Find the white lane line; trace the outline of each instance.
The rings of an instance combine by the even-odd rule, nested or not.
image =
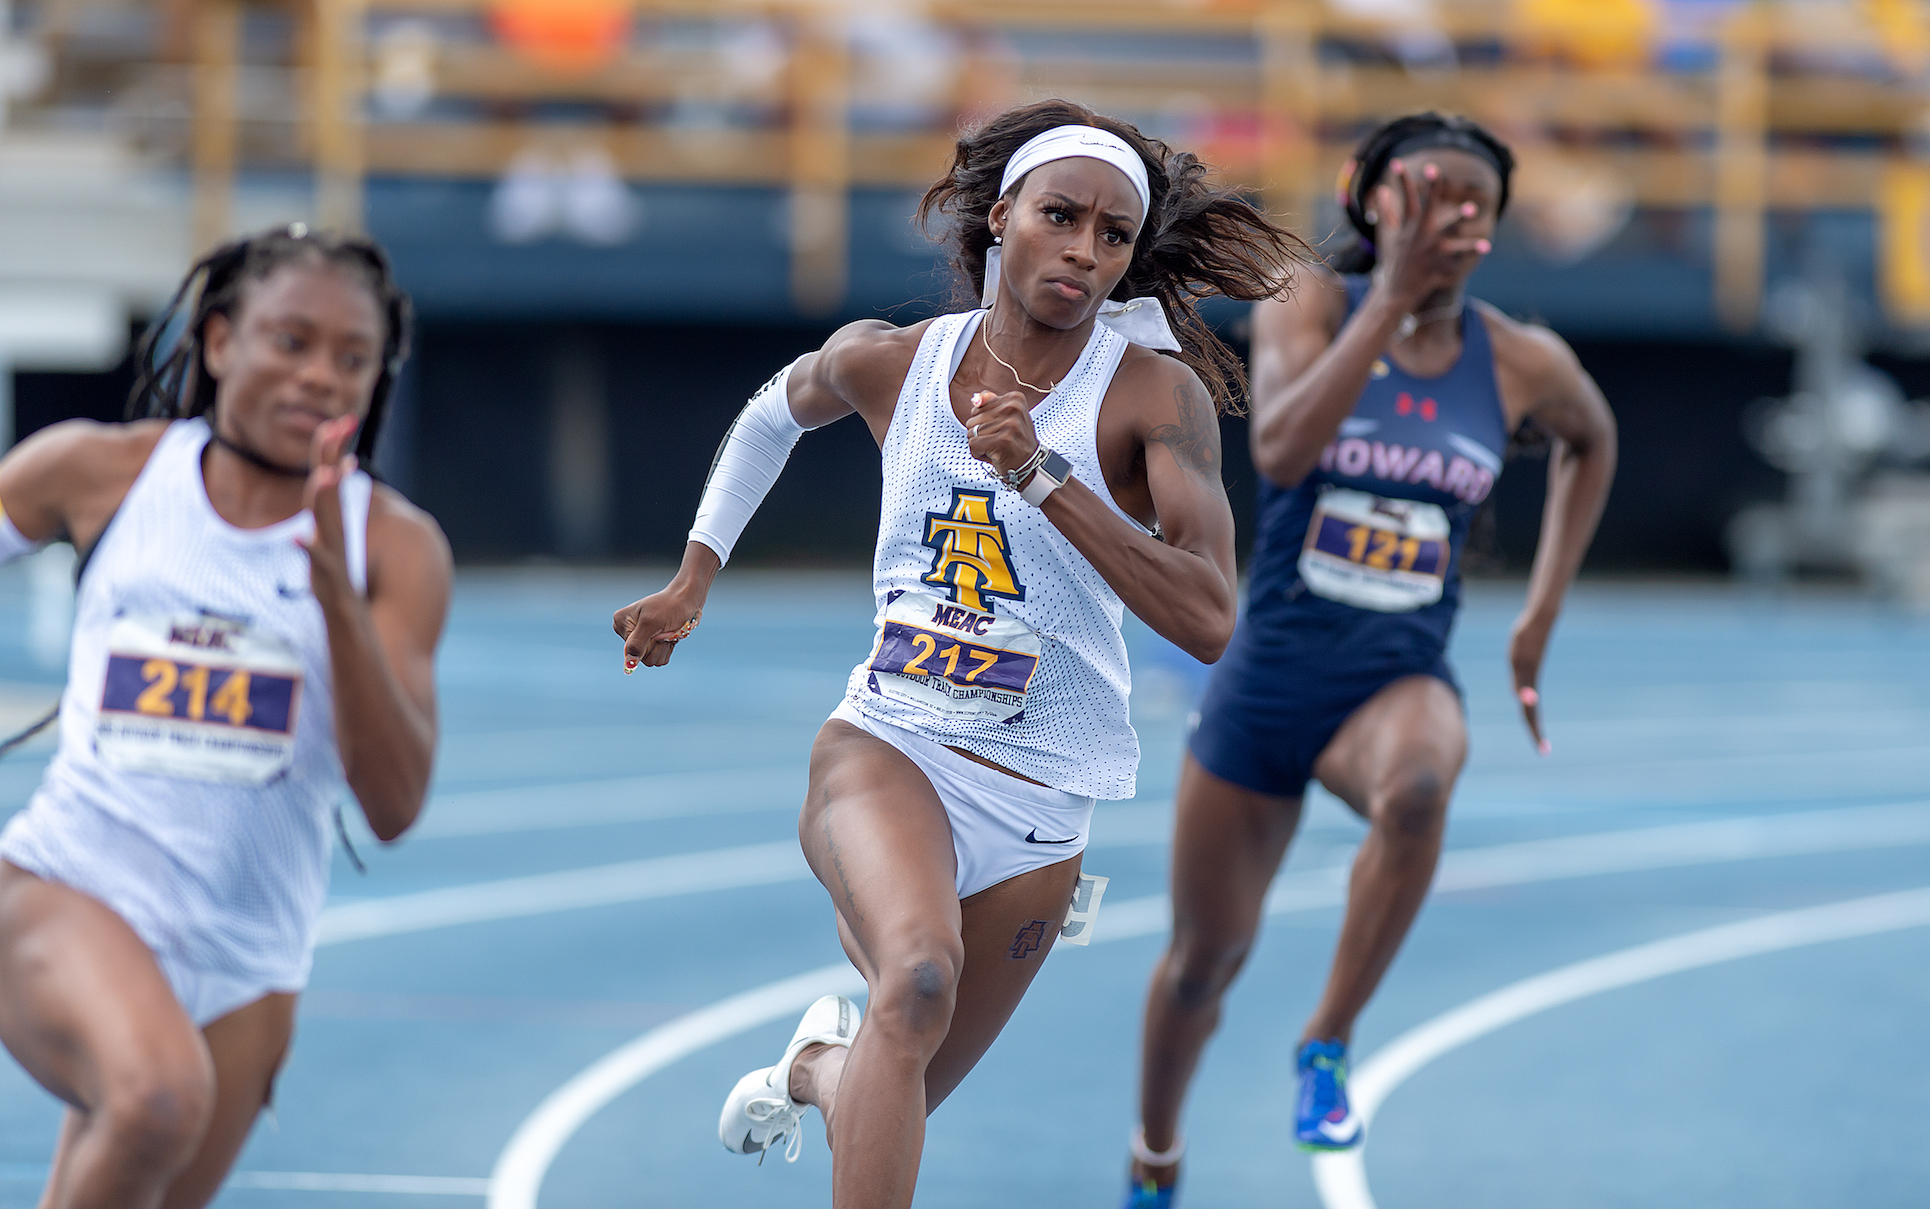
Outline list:
[[[488,1196],[489,1180],[481,1177],[461,1177],[291,1172],[240,1171],[232,1174],[223,1187],[289,1191],[479,1197]]]
[[[408,841],[594,826],[716,814],[792,810],[800,798],[806,770],[802,765],[790,764],[740,770],[724,768],[436,793],[421,823],[410,831]],[[1713,763],[1718,769],[1738,760],[1758,761],[1766,756],[1789,758],[1787,751],[1700,753],[1639,764],[1576,757],[1598,741],[1664,736],[1717,738],[1731,733],[1756,739],[1799,736],[1813,741],[1820,735],[1844,735],[1866,740],[1881,732],[1917,738],[1930,711],[1776,714],[1747,718],[1650,717],[1568,722],[1575,746],[1561,768],[1527,766],[1513,759],[1471,769],[1463,779],[1472,787],[1552,774],[1594,778],[1606,771],[1626,776],[1662,769],[1672,774]],[[1811,752],[1799,758],[1868,760],[1872,755],[1915,758],[1923,748],[1889,746]],[[580,733],[562,730],[471,736],[481,741],[521,743],[533,735],[556,737]]]
[[[601,1059],[549,1095],[519,1127],[499,1157],[490,1179],[487,1209],[533,1209],[543,1179],[555,1155],[582,1124],[613,1099],[658,1070],[719,1041],[797,1012],[824,994],[854,994],[864,990],[864,982],[851,966],[841,962],[757,988],[712,1005],[650,1031]]]
[[[795,839],[460,886],[336,905],[325,909],[319,923],[317,945],[328,945],[471,923],[509,919],[566,910],[640,901],[691,893],[794,881],[812,876]]]
[[[1930,812],[1922,802],[1897,805],[1816,812],[1773,819],[1740,819],[1511,844],[1447,854],[1435,890],[1470,890],[1605,873],[1803,853],[1930,842]],[[840,963],[759,987],[651,1030],[591,1066],[545,1100],[510,1140],[497,1164],[487,1209],[535,1209],[541,1182],[556,1154],[585,1120],[642,1079],[700,1049],[805,1008],[820,995],[863,988],[852,968]],[[1093,943],[1119,941],[1165,933],[1170,923],[1170,899],[1157,894],[1105,906]],[[1344,900],[1346,869],[1280,877],[1267,899],[1269,916],[1337,905]]]
[[[1625,830],[1445,852],[1433,890],[1449,892],[1533,883],[1553,879],[1752,859],[1930,843],[1930,802],[1913,802]],[[812,877],[794,841],[782,841],[480,883],[335,905],[322,912],[317,943],[323,945],[693,893],[806,880]],[[1268,897],[1269,914],[1331,906],[1344,901],[1348,869],[1344,865],[1281,876]],[[1104,932],[1119,939],[1163,931],[1170,913],[1164,895],[1107,905]],[[1131,843],[1165,843],[1144,830],[1128,837]]]
[[[1482,996],[1406,1032],[1370,1056],[1352,1075],[1348,1084],[1354,1108],[1366,1123],[1400,1083],[1440,1056],[1514,1022],[1576,1000],[1680,972],[1797,947],[1863,937],[1930,924],[1930,887],[1769,915],[1647,943],[1537,975]],[[1316,1187],[1325,1209],[1375,1209],[1365,1172],[1363,1147],[1350,1152],[1316,1155],[1312,1161]]]
[[[223,1187],[293,1191],[484,1197],[488,1195],[489,1180],[482,1177],[456,1177],[304,1172],[238,1171],[231,1174]],[[49,1170],[44,1164],[0,1164],[0,1182],[43,1183]]]
[[[1713,863],[1930,844],[1930,801],[1690,823],[1513,843],[1444,852],[1431,892],[1453,893],[1596,875],[1638,872]],[[1268,915],[1338,906],[1345,901],[1349,870],[1345,865],[1278,877],[1267,899]],[[1094,939],[1121,939],[1164,932],[1170,921],[1170,904],[1166,896],[1151,896],[1104,907],[1104,922]]]
[[[408,841],[558,829],[677,818],[796,809],[801,800],[807,771],[801,764],[765,768],[653,774],[610,779],[435,794],[419,825],[408,833]]]

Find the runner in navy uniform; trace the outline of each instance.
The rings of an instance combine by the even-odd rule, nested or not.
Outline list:
[[[1547,502],[1528,598],[1510,642],[1514,681],[1531,737],[1545,755],[1535,683],[1560,602],[1592,536],[1615,466],[1615,423],[1599,391],[1561,339],[1463,296],[1506,201],[1513,156],[1493,136],[1467,120],[1424,114],[1394,121],[1364,142],[1343,184],[1348,215],[1361,238],[1323,282],[1255,308],[1252,453],[1263,478],[1248,608],[1210,682],[1179,781],[1174,859],[1174,936],[1151,981],[1143,1049],[1142,1128],[1136,1131],[1128,1209],[1169,1206],[1183,1144],[1177,1124],[1184,1093],[1229,987],[1256,935],[1266,892],[1297,826],[1306,783],[1315,777],[1372,825],[1354,864],[1345,919],[1327,989],[1301,1037],[1296,1138],[1307,1149],[1349,1149],[1362,1135],[1345,1095],[1346,1047],[1355,1019],[1394,957],[1424,897],[1438,856],[1448,802],[1467,750],[1461,698],[1444,653],[1460,596],[1460,568],[1471,520],[1494,486],[1509,435],[1530,419],[1552,438]]]

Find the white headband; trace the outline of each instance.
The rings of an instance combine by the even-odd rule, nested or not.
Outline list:
[[[1107,131],[1089,125],[1069,124],[1046,131],[1027,141],[1013,154],[1004,171],[999,192],[1002,197],[1021,176],[1046,163],[1073,157],[1092,158],[1111,165],[1126,175],[1135,188],[1142,205],[1142,222],[1150,217],[1150,182],[1143,158],[1122,139]]]

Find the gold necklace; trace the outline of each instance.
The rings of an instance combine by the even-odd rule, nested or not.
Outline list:
[[[1025,388],[1044,395],[1050,394],[1056,387],[1056,382],[1043,387],[1037,386],[1025,381],[1011,364],[999,356],[991,344],[989,334],[989,323],[992,315],[988,312],[985,320],[981,322],[980,331],[989,354],[1001,365],[1008,370],[1016,381]]]

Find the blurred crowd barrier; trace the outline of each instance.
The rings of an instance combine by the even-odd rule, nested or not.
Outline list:
[[[858,186],[920,187],[942,169],[958,127],[1019,100],[1067,94],[1193,150],[1264,193],[1316,240],[1333,228],[1332,182],[1355,140],[1381,118],[1430,107],[1481,119],[1522,151],[1517,213],[1537,252],[1557,263],[1582,260],[1642,211],[1712,211],[1715,307],[1734,331],[1755,327],[1763,293],[1765,215],[1773,211],[1857,210],[1879,216],[1882,303],[1897,326],[1930,326],[1930,5],[1914,0],[802,0],[14,0],[4,76],[17,128],[99,123],[194,171],[194,242],[205,245],[235,225],[231,198],[238,169],[312,171],[320,220],[355,226],[368,176],[497,179],[490,220],[504,242],[564,231],[587,244],[620,242],[637,221],[626,181],[773,186],[788,189],[792,294],[805,313],[835,313],[846,292],[849,191]]]
[[[1930,0],[0,0],[0,449],[13,428],[8,370],[101,371],[123,361],[130,327],[156,312],[193,256],[229,234],[293,220],[376,229],[391,249],[425,320],[383,457],[386,471],[435,511],[465,558],[674,556],[718,431],[769,371],[857,314],[912,320],[946,303],[934,250],[906,224],[917,194],[946,167],[957,130],[1017,102],[1067,95],[1195,152],[1254,189],[1316,246],[1340,227],[1334,182],[1357,140],[1385,117],[1431,108],[1473,115],[1515,146],[1520,163],[1507,230],[1475,285],[1490,302],[1563,330],[1613,399],[1624,426],[1624,472],[1595,553],[1623,567],[1735,568],[1766,582],[1800,569],[1858,573],[1930,608],[1930,111]],[[875,536],[875,483],[846,469],[871,455],[866,434],[827,432],[804,446],[813,496],[780,497],[754,558],[862,558]],[[126,386],[103,372],[88,380],[22,377],[22,430],[72,414],[118,415]],[[1229,481],[1242,509],[1253,488],[1237,423],[1227,426]],[[1509,549],[1532,549],[1534,498],[1502,509]],[[1531,473],[1510,475],[1502,494],[1534,490]]]

